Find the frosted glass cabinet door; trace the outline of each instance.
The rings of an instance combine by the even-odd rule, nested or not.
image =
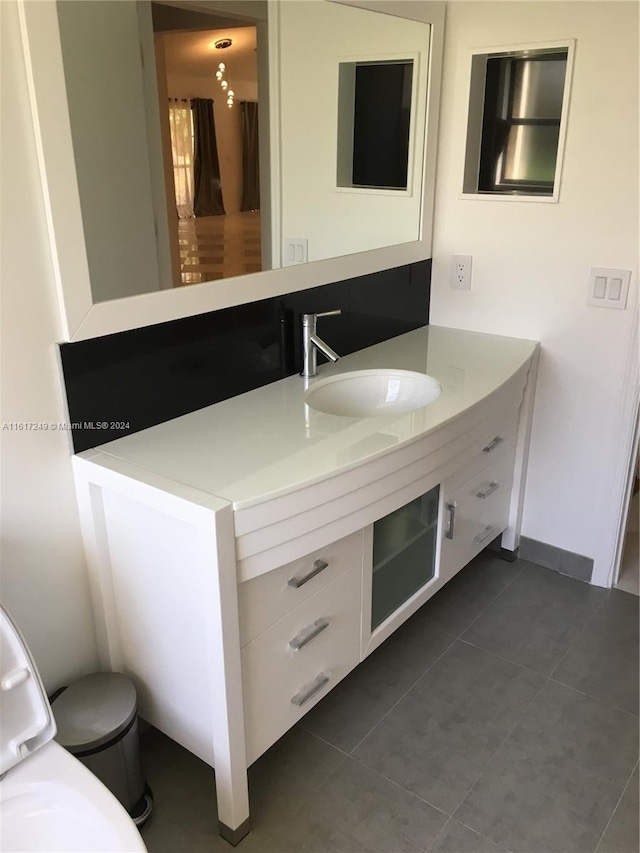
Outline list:
[[[376,522],[373,534],[373,568],[371,630],[373,630],[430,580],[435,575],[435,563],[439,494],[439,485],[430,491]]]

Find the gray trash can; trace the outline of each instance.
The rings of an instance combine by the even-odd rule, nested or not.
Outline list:
[[[70,752],[98,777],[123,805],[138,827],[149,818],[153,805],[153,797],[144,777],[140,758],[136,691],[132,681],[123,674],[106,672],[90,674],[57,691],[50,699],[57,728],[56,741]]]

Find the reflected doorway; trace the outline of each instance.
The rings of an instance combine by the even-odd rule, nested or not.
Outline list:
[[[174,265],[173,284],[179,286],[259,272],[270,267],[263,263],[264,225],[260,211],[257,29],[251,22],[156,3],[152,4],[159,102],[168,106],[162,118],[164,166],[170,221],[175,227],[172,236],[178,245],[179,269]]]

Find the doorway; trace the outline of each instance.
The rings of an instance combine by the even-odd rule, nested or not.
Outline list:
[[[154,2],[152,8],[160,107],[167,104],[163,150],[170,208],[175,208],[173,237],[178,244],[179,272],[174,273],[174,287],[258,272],[265,268],[262,258],[264,224],[261,217],[258,109],[258,42],[256,22]]]
[[[618,576],[614,586],[618,589],[640,596],[640,460],[638,456],[638,440],[636,436],[635,454],[632,493],[627,515]]]
[[[640,403],[636,395],[635,414],[631,436],[631,443],[623,509],[616,552],[616,560],[613,570],[612,587],[640,596],[640,455],[639,451],[640,441]]]

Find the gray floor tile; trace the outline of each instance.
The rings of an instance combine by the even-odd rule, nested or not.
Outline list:
[[[288,816],[292,815],[300,805],[309,799],[317,787],[325,781],[345,760],[344,754],[324,743],[298,727],[289,732],[253,764],[249,770],[249,788],[252,825],[252,835],[257,831],[263,836],[272,834]]]
[[[274,835],[265,848],[265,853],[346,853],[424,853],[448,819],[445,815],[352,759],[348,758],[291,819]]]
[[[450,820],[438,837],[434,845],[429,849],[428,853],[508,853],[506,848],[498,846],[488,839],[471,830],[454,820]]]
[[[142,837],[150,853],[174,853],[179,850],[188,850],[197,853],[204,853],[208,850],[214,853],[225,853],[227,843],[218,835],[214,775],[211,768],[155,729],[150,729],[141,738],[142,755],[146,777],[154,793],[154,809],[150,820],[141,830]]]
[[[553,755],[560,751],[564,760],[569,760],[580,766],[616,783],[626,782],[637,761],[639,743],[638,720],[634,716],[549,680],[518,724],[512,736],[528,738],[536,752],[547,750]]]
[[[457,641],[353,753],[358,759],[449,814],[457,807],[491,756],[543,684],[542,677],[477,648]]]
[[[637,692],[633,610],[636,603],[620,592],[609,593],[529,565],[510,582],[523,563],[509,565],[490,556],[477,559],[379,649],[302,722],[340,750],[297,726],[255,763],[249,773],[253,830],[238,849],[244,853],[357,853],[362,850],[387,853],[594,853],[634,853],[638,853],[638,771],[626,785],[638,757],[638,718],[629,712]],[[218,836],[213,770],[154,729],[141,738],[147,775],[155,796],[154,814],[142,833],[150,853],[228,853],[230,846]],[[465,635],[474,645],[452,638],[481,614]],[[354,751],[357,761],[344,755],[366,733],[366,738]],[[547,674],[556,665],[550,681],[533,671]],[[446,818],[463,801],[452,820]]]
[[[456,819],[516,853],[539,851],[546,853],[591,853],[598,843],[633,767],[638,747],[637,720],[633,716],[558,684],[548,682],[518,723],[455,814]]]
[[[639,599],[632,594],[613,590],[609,596],[571,646],[552,675],[554,679],[637,715],[638,711],[639,669]]]
[[[463,635],[464,639],[480,647],[546,675],[551,672],[585,623],[608,595],[607,591],[536,566],[528,565],[498,598],[489,606]]]
[[[454,641],[452,637],[429,627],[419,612],[376,650],[305,716],[302,726],[345,752],[351,752],[403,695],[426,671],[431,665]]]
[[[597,853],[638,853],[640,848],[639,780],[638,767],[631,780],[597,848]]]
[[[485,551],[479,555],[442,588],[438,593],[423,606],[420,611],[432,626],[457,637],[461,635],[487,606],[520,574],[525,564],[520,560],[511,563],[501,559],[493,553]]]
[[[147,777],[154,793],[154,815],[141,832],[150,853],[174,853],[178,851],[229,852],[229,844],[218,836],[214,773],[212,769],[153,728],[142,738],[143,756]],[[313,792],[346,758],[343,754],[304,731],[296,729],[286,735],[261,757],[249,770],[249,785],[252,832],[242,841],[242,850],[247,853],[258,852],[277,828],[300,807]]]

